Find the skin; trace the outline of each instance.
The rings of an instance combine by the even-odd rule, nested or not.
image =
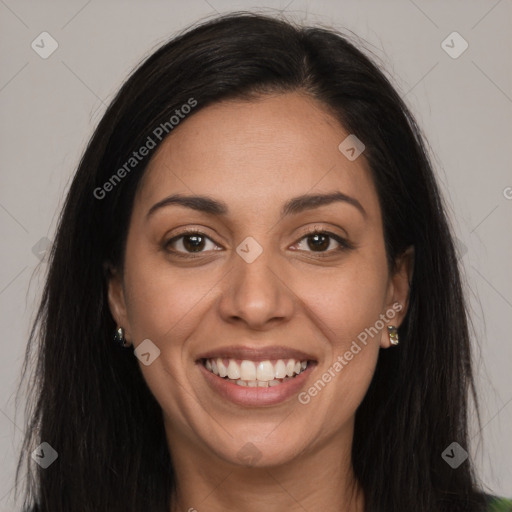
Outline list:
[[[329,369],[364,329],[370,327],[397,302],[404,307],[388,324],[399,326],[406,312],[412,264],[412,248],[397,260],[397,271],[391,275],[387,266],[380,207],[364,154],[351,162],[337,149],[348,133],[319,102],[302,93],[289,93],[277,96],[265,96],[249,101],[224,101],[205,108],[185,119],[167,138],[152,159],[136,195],[129,228],[125,265],[121,272],[114,271],[109,283],[109,303],[115,321],[125,329],[125,338],[136,347],[148,337],[160,350],[160,355],[148,366],[139,363],[147,384],[163,409],[166,433],[177,476],[178,502],[171,510],[268,512],[316,510],[331,511],[363,511],[364,496],[353,475],[350,454],[353,436],[355,413],[371,382],[380,349],[390,348],[386,327],[369,339],[367,344],[308,404],[300,404],[296,395],[277,405],[256,407],[234,405],[211,389],[195,362],[201,352],[229,345],[269,346],[282,345],[314,354],[317,364],[304,387],[305,391]],[[279,219],[282,205],[293,197],[308,193],[331,193],[337,190],[360,201],[366,215],[347,202],[336,202]],[[206,195],[226,203],[230,213],[218,217],[179,205],[168,205],[147,216],[148,209],[166,197],[173,194]],[[347,239],[355,248],[339,250],[339,242],[330,238],[317,250],[306,229],[326,230]],[[263,253],[250,265],[236,253],[236,247],[249,235],[263,247]],[[189,239],[180,238],[165,249],[165,243],[189,228],[197,228],[207,237],[199,253],[193,253]],[[251,466],[243,463],[237,454],[249,442],[256,446],[259,457]],[[190,260],[173,256],[172,249],[198,257]]]

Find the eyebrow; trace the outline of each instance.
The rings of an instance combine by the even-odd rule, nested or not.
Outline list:
[[[358,209],[365,219],[367,215],[366,211],[358,200],[343,193],[336,191],[336,192],[325,194],[306,194],[295,197],[286,202],[282,208],[280,218],[296,214],[336,202],[344,202],[353,206]],[[146,215],[147,219],[158,210],[171,205],[180,205],[201,212],[216,216],[224,216],[229,213],[229,209],[226,203],[206,196],[185,196],[178,194],[173,194],[163,199],[152,206]]]

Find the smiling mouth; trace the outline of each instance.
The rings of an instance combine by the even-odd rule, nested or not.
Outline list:
[[[277,386],[287,381],[292,380],[306,370],[314,362],[309,360],[287,359],[265,360],[260,361],[232,359],[232,358],[219,358],[210,358],[201,360],[202,364],[208,371],[221,378],[239,386],[254,387],[270,387]]]

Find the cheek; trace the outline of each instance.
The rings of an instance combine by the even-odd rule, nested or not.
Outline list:
[[[379,317],[384,311],[388,285],[387,269],[379,260],[372,258],[354,258],[344,266],[331,273],[318,273],[313,276],[305,275],[297,281],[298,294],[302,299],[304,304],[309,306],[313,314],[318,320],[318,327],[323,326],[322,333],[327,339],[335,352],[344,351],[346,346],[366,329],[374,326]]]
[[[173,417],[180,426],[188,423],[187,417],[194,417],[192,412],[197,406],[196,401],[190,401],[190,393],[181,391],[190,387],[187,371],[191,362],[186,360],[188,340],[199,324],[209,301],[209,294],[215,291],[214,285],[219,279],[210,271],[174,268],[164,257],[148,253],[141,249],[133,252],[126,262],[125,280],[126,294],[129,298],[127,309],[132,335],[136,345],[149,338],[160,350],[160,355],[154,362],[147,366],[139,364],[146,383],[164,411],[173,411]]]
[[[380,317],[384,310],[387,278],[387,274],[376,264],[373,266],[353,265],[334,275],[315,278],[315,287],[303,290],[304,303],[311,305],[317,337],[321,338],[325,349],[325,359],[321,361],[310,387],[304,390],[301,403],[308,402],[312,415],[316,417],[326,433],[335,432],[352,417],[364,398],[373,377],[380,349],[381,331],[382,327]]]
[[[126,261],[126,286],[129,299],[127,306],[128,314],[133,335],[136,342],[145,338],[159,340],[163,343],[175,338],[187,322],[189,316],[194,314],[194,310],[207,296],[212,287],[212,274],[198,269],[180,269],[174,268],[162,256],[148,255],[141,252],[133,254],[131,261]]]

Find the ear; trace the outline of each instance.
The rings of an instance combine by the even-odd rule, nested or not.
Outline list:
[[[118,326],[123,328],[125,332],[125,338],[127,342],[131,342],[131,335],[126,306],[125,294],[122,275],[119,271],[112,266],[108,265],[106,268],[108,283],[108,300],[110,311],[114,320]]]
[[[395,270],[389,281],[386,309],[384,313],[386,317],[386,326],[382,331],[380,347],[387,348],[391,347],[387,326],[391,325],[398,328],[401,324],[407,312],[409,303],[409,293],[412,280],[414,261],[414,247],[410,245],[395,261]]]

